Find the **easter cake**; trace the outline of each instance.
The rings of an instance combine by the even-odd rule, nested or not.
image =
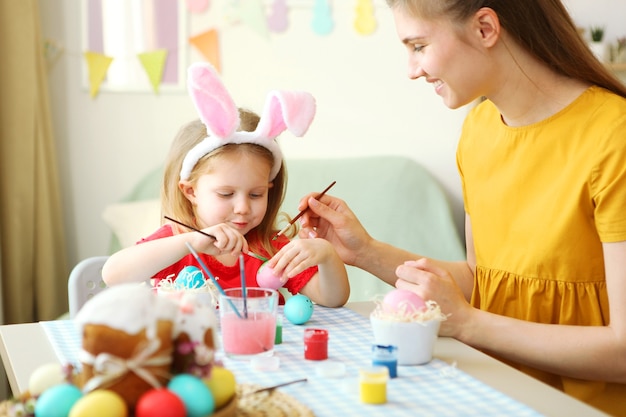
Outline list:
[[[221,417],[234,416],[237,408],[235,376],[215,360],[217,320],[214,307],[190,292],[182,291],[175,295],[163,296],[143,285],[124,284],[111,287],[90,299],[75,317],[82,343],[78,356],[81,370],[72,369],[71,365],[49,364],[32,374],[31,382],[37,374],[47,373],[47,377],[38,377],[39,381],[29,385],[29,391],[17,398],[0,403],[0,416],[32,416],[43,417],[60,416],[83,417],[99,415],[95,410],[107,410],[105,414],[111,417],[143,417],[155,415],[167,408],[170,416],[181,417],[196,415]]]
[[[101,388],[106,388],[118,393],[132,410],[141,395],[150,388],[161,386],[167,382],[172,361],[174,348],[173,337],[178,308],[172,300],[156,296],[146,287],[132,284],[111,287],[87,302],[79,312],[75,319],[82,337],[82,349],[78,355],[83,368],[78,378],[78,385],[88,392]]]

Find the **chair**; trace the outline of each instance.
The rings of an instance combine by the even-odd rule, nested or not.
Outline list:
[[[83,260],[76,265],[72,270],[69,277],[68,282],[69,313],[70,318],[74,318],[85,302],[98,293],[107,288],[102,278],[102,268],[109,256],[95,256]]]

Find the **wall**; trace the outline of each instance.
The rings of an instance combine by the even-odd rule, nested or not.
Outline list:
[[[461,230],[463,213],[460,188],[454,156],[457,139],[466,109],[449,110],[423,81],[411,82],[406,76],[405,48],[397,40],[390,13],[382,0],[375,0],[378,30],[370,36],[359,36],[352,28],[354,1],[332,1],[336,26],[331,35],[323,37],[312,33],[310,26],[312,0],[291,0],[295,3],[290,14],[290,27],[285,34],[272,34],[269,39],[261,38],[246,26],[215,22],[211,16],[194,17],[190,23],[190,33],[206,30],[214,23],[222,26],[223,79],[238,105],[261,111],[267,91],[274,89],[305,89],[314,94],[318,103],[318,114],[305,138],[294,138],[284,133],[281,143],[287,159],[312,156],[332,157],[380,154],[400,154],[412,157],[429,169],[445,188],[454,204],[456,221]],[[93,101],[81,84],[81,24],[79,3],[75,0],[40,0],[44,37],[55,41],[64,48],[64,53],[49,65],[50,86],[62,186],[66,225],[71,265],[86,257],[107,253],[110,234],[100,216],[105,206],[122,198],[142,176],[161,163],[171,140],[180,125],[196,117],[186,93],[118,93],[102,92]],[[626,33],[626,29],[618,22],[626,22],[626,2],[622,0],[568,0],[567,4],[582,27],[607,22],[607,37],[611,39]],[[226,0],[212,0],[210,4],[218,10]],[[192,50],[190,60],[201,60]]]

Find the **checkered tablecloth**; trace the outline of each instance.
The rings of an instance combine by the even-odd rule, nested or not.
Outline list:
[[[541,414],[452,366],[436,358],[424,366],[398,366],[398,377],[387,381],[387,403],[383,405],[368,405],[360,402],[358,375],[360,369],[371,365],[371,348],[373,337],[369,320],[347,308],[333,309],[315,306],[314,314],[308,322],[299,326],[291,324],[283,316],[283,342],[275,347],[274,355],[280,358],[280,368],[273,371],[261,371],[253,369],[249,362],[219,357],[227,368],[234,372],[239,383],[248,383],[269,386],[306,377],[308,381],[279,388],[313,410],[316,416],[343,416],[348,415],[393,417],[398,416],[431,416],[435,417],[458,416],[540,416]],[[329,331],[328,360],[334,363],[341,362],[346,368],[345,376],[336,378],[318,376],[317,367],[321,362],[304,360],[303,332],[306,327],[324,328]],[[81,344],[72,321],[41,322],[62,362],[76,363],[76,353]]]

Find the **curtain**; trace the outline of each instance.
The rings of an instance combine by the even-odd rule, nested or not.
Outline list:
[[[67,283],[68,271],[55,145],[52,130],[45,62],[41,34],[39,10],[37,0],[0,0],[0,55],[2,59],[0,66],[0,261],[1,306],[5,324],[55,319],[67,310]]]

